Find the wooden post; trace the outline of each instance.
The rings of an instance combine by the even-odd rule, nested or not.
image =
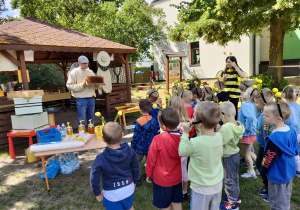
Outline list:
[[[179,57],[180,65],[180,82],[182,82],[182,57]]]
[[[69,61],[68,60],[64,63],[63,70],[65,82],[66,83],[68,79],[67,73],[67,69]]]
[[[18,51],[18,59],[20,63],[21,71],[22,81],[24,90],[29,90],[28,77],[27,79],[26,65],[25,60],[24,51]]]
[[[131,101],[131,95],[130,80],[129,65],[128,56],[129,58],[128,54],[125,54],[125,62],[126,78],[127,88],[127,92],[128,98],[130,103]]]
[[[169,91],[169,58],[166,54],[165,60],[166,66],[166,76],[165,74],[166,80],[166,90]]]

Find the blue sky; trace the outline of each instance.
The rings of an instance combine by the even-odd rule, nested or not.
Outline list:
[[[6,8],[9,10],[1,14],[3,15],[0,16],[10,16],[19,17],[20,15],[20,11],[19,9],[13,10],[11,8],[11,3],[10,5],[11,0],[7,0],[5,1],[6,3]],[[153,1],[151,0],[146,0],[146,2],[150,3]]]

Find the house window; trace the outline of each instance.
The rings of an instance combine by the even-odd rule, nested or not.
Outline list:
[[[191,61],[191,65],[196,65],[200,64],[200,55],[199,46],[199,42],[194,42],[190,43],[190,49]]]

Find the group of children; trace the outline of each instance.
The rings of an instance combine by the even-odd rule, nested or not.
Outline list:
[[[123,134],[120,125],[114,122],[108,122],[103,129],[103,139],[107,145],[104,151],[96,157],[91,170],[91,186],[94,194],[99,201],[103,200],[103,204],[106,209],[133,209],[133,201],[135,185],[139,186],[143,177],[142,160],[146,156],[146,181],[153,184],[153,205],[160,209],[171,209],[178,210],[182,209],[181,202],[188,197],[188,184],[190,180],[191,195],[190,209],[195,210],[238,209],[241,202],[239,187],[239,173],[240,159],[238,143],[240,142],[242,146],[247,173],[242,174],[241,178],[256,178],[260,173],[264,186],[258,190],[264,200],[269,201],[270,209],[290,209],[290,202],[293,176],[300,175],[299,144],[297,137],[300,133],[300,106],[296,103],[298,96],[298,89],[293,86],[286,86],[282,93],[283,100],[274,101],[274,94],[268,87],[261,90],[253,88],[253,81],[247,80],[240,87],[243,102],[237,117],[235,105],[228,101],[229,94],[223,90],[224,82],[216,82],[214,89],[208,86],[192,86],[190,91],[177,87],[173,89],[173,96],[168,101],[168,106],[160,111],[152,107],[158,107],[157,100],[159,96],[158,92],[152,89],[147,92],[148,99],[142,99],[139,103],[141,117],[136,120],[133,138],[130,147],[126,144],[120,144]],[[257,140],[259,147],[255,156],[253,145]],[[100,188],[100,176],[102,176],[103,192]],[[222,196],[223,186],[227,196]],[[254,161],[258,170],[254,170]],[[220,204],[222,199],[224,203]]]

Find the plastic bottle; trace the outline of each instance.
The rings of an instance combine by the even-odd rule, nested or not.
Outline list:
[[[85,126],[81,123],[85,121],[84,120],[80,120],[79,123],[80,121],[80,125],[78,127],[78,133],[80,134],[84,134],[85,132]]]
[[[70,125],[70,122],[67,122],[68,128],[67,126],[66,132],[67,136],[72,136],[73,134],[73,129]]]
[[[78,152],[74,152],[74,155],[75,159],[74,157],[75,163],[75,170],[78,170],[80,165],[79,160],[79,153]]]
[[[90,134],[94,134],[95,133],[94,124],[91,123],[92,119],[90,119],[89,121],[88,130],[89,135]]]
[[[65,137],[66,133],[66,127],[64,123],[62,123],[61,129],[62,137]]]
[[[57,125],[57,129],[61,134],[62,137],[62,131],[60,125]]]

